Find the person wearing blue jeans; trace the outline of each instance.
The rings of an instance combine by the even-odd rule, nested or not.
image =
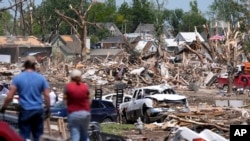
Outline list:
[[[84,140],[89,138],[88,135],[88,127],[90,120],[90,113],[85,111],[77,111],[79,112],[74,112],[68,115],[68,125],[70,129],[71,139],[73,141],[85,141],[87,140]]]
[[[48,114],[49,116],[50,110],[50,106],[49,87],[48,83],[44,76],[36,72],[36,67],[35,69],[36,62],[36,58],[33,56],[27,56],[23,66],[26,69],[18,75],[13,78],[10,88],[9,92],[0,111],[0,112],[4,113],[5,110],[7,106],[12,100],[17,91],[18,92],[19,98],[19,102],[20,108],[18,121],[19,131],[24,140],[27,140],[32,138],[32,141],[39,141],[40,137],[43,133],[44,128],[43,123],[44,125],[44,113],[43,98],[44,97],[46,109],[45,113],[47,117]]]
[[[43,115],[44,115],[44,111],[43,109],[37,110],[27,110],[21,109],[18,120],[20,133],[23,137],[24,138],[29,139],[32,133],[34,140],[38,140],[39,138],[43,133],[43,124],[44,120]]]

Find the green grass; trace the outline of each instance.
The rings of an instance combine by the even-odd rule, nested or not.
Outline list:
[[[123,135],[123,132],[126,131],[132,130],[136,130],[135,125],[131,124],[127,124],[111,123],[103,123],[105,124],[101,124],[101,128],[102,132],[113,134],[118,135]]]

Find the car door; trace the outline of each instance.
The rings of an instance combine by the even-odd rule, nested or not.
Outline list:
[[[107,113],[106,114],[105,106],[101,104],[102,103],[98,100],[93,100],[91,106],[91,121],[102,122],[102,121],[105,117]]]
[[[137,92],[133,97],[132,101],[130,103],[132,104],[128,107],[130,107],[130,112],[131,116],[130,114],[132,120],[136,120],[140,115],[141,117],[142,112],[141,114],[141,106],[142,108],[141,104],[142,106],[143,93],[142,89],[139,89],[135,92]]]
[[[235,84],[237,88],[246,88],[248,81],[247,83],[247,78],[244,76],[240,77],[242,78],[238,78],[238,82]]]

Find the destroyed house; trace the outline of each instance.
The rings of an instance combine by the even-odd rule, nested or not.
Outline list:
[[[27,55],[42,54],[46,56],[50,56],[52,51],[52,48],[50,44],[43,43],[34,36],[18,37],[20,36],[0,36],[0,54],[10,56],[10,62],[13,63],[18,62],[20,57],[21,58],[27,56]]]
[[[111,60],[117,58],[115,57],[120,57],[118,56],[122,55],[123,51],[122,49],[92,49],[90,52],[90,58],[95,58],[104,59],[106,58],[110,60],[111,58]]]

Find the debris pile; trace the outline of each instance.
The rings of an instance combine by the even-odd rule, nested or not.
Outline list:
[[[192,111],[189,113],[173,113],[175,114],[166,113],[167,117],[164,122],[160,123],[154,122],[156,123],[146,124],[144,126],[145,130],[150,130],[152,131],[158,129],[169,131],[173,130],[177,128],[182,128],[184,127],[192,130],[199,133],[203,131],[204,130],[209,130],[223,137],[228,138],[229,138],[229,130],[230,125],[234,125],[247,124],[249,123],[248,117],[249,119],[249,110],[244,108],[235,108],[223,107],[225,108],[219,107],[213,107],[206,105],[204,108],[204,106],[199,108],[195,107],[191,107]]]
[[[191,63],[187,66],[181,64],[173,64],[166,61],[162,59],[160,60],[154,57],[146,60],[139,64],[135,64],[123,63],[122,58],[117,61],[105,61],[105,59],[103,63],[95,62],[96,58],[76,63],[70,62],[66,63],[55,63],[58,61],[49,60],[50,64],[44,63],[39,65],[39,72],[45,75],[49,82],[53,84],[63,84],[69,81],[68,76],[71,70],[76,68],[81,69],[83,73],[82,78],[86,81],[93,86],[100,85],[109,87],[109,86],[113,87],[113,85],[117,80],[126,84],[130,81],[133,87],[166,83],[180,89],[186,89],[197,90],[201,86],[207,86],[211,87],[217,81],[210,82],[206,79],[212,79],[212,77],[218,75],[210,72],[212,70],[198,65],[200,63],[195,64]],[[10,81],[13,76],[21,72],[22,68],[22,64],[1,64],[0,74],[1,80]],[[206,84],[211,83],[208,85]]]

